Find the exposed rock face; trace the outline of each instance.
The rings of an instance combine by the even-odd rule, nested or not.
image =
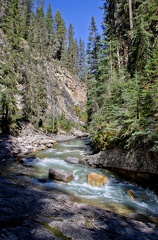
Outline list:
[[[47,112],[51,114],[60,115],[64,114],[66,118],[74,122],[79,122],[79,120],[74,108],[76,107],[83,111],[85,110],[85,104],[87,100],[87,89],[86,84],[82,81],[76,76],[73,75],[64,68],[57,63],[58,62],[53,61],[53,63],[51,62],[45,62],[45,66],[48,78],[47,81],[47,103],[48,107]],[[55,105],[53,107],[53,101]],[[53,99],[52,98],[52,92],[53,94]]]
[[[132,149],[129,151],[124,151],[120,149],[106,150],[102,152],[100,156],[100,160],[104,166],[110,167],[123,169],[145,173],[158,173],[158,158],[154,154],[150,152],[150,149],[144,146],[144,148],[141,147],[137,149]]]
[[[101,167],[112,170],[119,173],[123,176],[133,180],[142,185],[146,186],[150,186],[157,191],[158,191],[158,184],[156,178],[157,180],[158,174],[158,154],[150,152],[150,150],[149,146],[143,146],[145,147],[139,146],[137,146],[137,147],[130,150],[131,151],[126,151],[120,148],[110,149],[106,149],[94,155],[88,156],[82,158],[83,162],[87,163],[91,166],[97,167]]]
[[[73,175],[63,170],[59,169],[49,169],[49,177],[50,179],[64,182],[68,182],[72,181],[73,177]]]
[[[104,185],[106,181],[106,177],[103,175],[95,173],[89,173],[87,177],[87,183],[93,186],[98,187]]]

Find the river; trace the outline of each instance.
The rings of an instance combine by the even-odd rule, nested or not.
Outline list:
[[[65,162],[65,158],[69,156],[74,157],[81,157],[92,152],[88,144],[88,139],[84,139],[75,139],[64,141],[60,141],[52,148],[38,152],[33,156],[25,158],[23,164],[27,169],[17,176],[22,180],[31,185],[48,191],[63,192],[73,196],[76,201],[82,202],[101,207],[107,210],[111,210],[117,213],[140,220],[158,222],[158,198],[155,193],[148,189],[143,188],[135,184],[125,181],[115,174],[107,170],[94,168],[80,164],[72,164]],[[68,183],[61,183],[50,180],[48,176],[49,168],[62,169],[73,174],[73,180]],[[105,175],[107,182],[102,187],[94,187],[87,184],[87,173],[93,172]],[[134,201],[127,193],[128,190],[132,191],[134,197]]]

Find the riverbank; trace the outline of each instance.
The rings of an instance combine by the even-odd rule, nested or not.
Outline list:
[[[110,211],[107,211],[97,207],[81,203],[76,202],[74,198],[65,194],[64,192],[54,193],[36,188],[28,183],[23,183],[19,178],[19,182],[15,180],[14,176],[10,177],[7,168],[11,161],[17,160],[17,157],[27,153],[34,151],[26,146],[31,146],[32,139],[37,140],[38,144],[35,142],[34,146],[40,146],[40,143],[44,140],[58,141],[65,140],[69,138],[76,138],[77,134],[67,135],[61,134],[53,138],[53,135],[49,136],[39,132],[35,133],[30,127],[23,131],[17,138],[9,136],[3,136],[0,142],[2,152],[1,157],[1,166],[7,166],[2,168],[3,172],[0,177],[0,206],[1,210],[0,219],[0,238],[4,240],[16,239],[17,240],[25,239],[38,240],[57,240],[62,239],[83,240],[100,239],[133,240],[137,239],[141,240],[148,239],[156,240],[158,237],[158,225],[155,223],[147,223],[124,217]],[[21,172],[23,169],[23,165],[15,162],[21,166]]]
[[[57,144],[57,141],[62,141],[79,137],[86,135],[86,133],[83,133],[79,131],[75,130],[71,133],[67,134],[66,132],[61,132],[58,134],[47,134],[40,129],[35,129],[32,124],[27,124],[20,130],[17,136],[14,136],[6,134],[0,134],[0,162],[4,162],[11,159],[16,159],[32,153],[50,148]]]
[[[158,194],[158,180],[157,182],[158,176],[158,153],[154,153],[150,152],[150,148],[148,147],[136,146],[138,147],[134,149],[134,148],[129,151],[120,148],[110,149],[105,149],[96,154],[95,154],[91,156],[86,156],[82,159],[83,163],[87,164],[90,166],[96,167],[100,167],[106,169],[107,169],[116,173],[120,176],[127,180],[138,184],[146,188],[149,188],[153,190]]]

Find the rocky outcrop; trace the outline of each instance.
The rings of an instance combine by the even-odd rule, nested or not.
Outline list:
[[[57,144],[56,140],[54,140],[54,136],[53,135],[51,136],[46,135],[41,129],[36,130],[32,124],[26,124],[16,137],[10,135],[9,137],[9,141],[12,145],[13,150],[15,154],[20,155],[28,154],[31,153],[53,147],[56,143]]]
[[[157,180],[158,174],[158,154],[154,153],[151,152],[149,146],[141,145],[142,146],[139,145],[134,148],[133,148],[129,151],[124,150],[120,148],[110,149],[106,149],[96,154],[89,156],[83,157],[82,160],[83,163],[87,163],[88,165],[96,167],[100,167],[115,171],[124,177],[128,179],[130,179],[144,186],[148,186],[157,191],[158,193],[158,184],[156,178]]]
[[[153,173],[157,174],[158,172],[158,154],[157,157],[155,153],[154,155],[147,146],[142,147],[136,149],[132,149],[129,151],[124,151],[121,149],[106,150],[101,152],[100,159],[100,163],[101,161],[103,165],[107,167],[118,168],[127,170],[134,171],[142,173]]]
[[[47,60],[44,64],[47,76],[48,76],[46,84],[47,94],[47,106],[48,106],[46,114],[51,115],[53,114],[57,116],[64,115],[65,118],[68,119],[73,122],[84,124],[85,123],[80,122],[80,120],[77,112],[84,112],[85,110],[85,106],[87,99],[87,88],[86,84],[75,75],[73,75],[67,70],[59,64],[60,63],[55,61],[51,62],[47,62]],[[53,94],[53,99],[52,96],[52,92]]]
[[[72,181],[73,177],[73,175],[63,170],[59,169],[49,169],[49,178],[53,180],[64,182],[68,182]]]
[[[89,173],[87,176],[87,183],[90,185],[97,187],[104,185],[106,182],[106,177],[103,175],[95,173]]]

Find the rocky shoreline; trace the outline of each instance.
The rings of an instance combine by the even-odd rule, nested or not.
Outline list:
[[[26,155],[31,154],[37,151],[44,150],[53,147],[56,143],[57,145],[57,141],[62,141],[82,136],[80,131],[75,131],[71,134],[67,134],[63,132],[59,134],[46,134],[41,130],[43,129],[35,129],[32,124],[29,124],[19,131],[18,136],[14,136],[6,134],[0,134],[0,162],[4,162],[10,159],[20,158]],[[83,135],[85,134],[87,133],[83,133]]]
[[[0,206],[1,210],[0,217],[0,239],[7,240],[58,240],[62,239],[81,240],[101,239],[132,240],[140,239],[138,240],[154,240],[158,239],[158,225],[155,223],[143,222],[121,216],[112,212],[104,210],[100,208],[77,202],[73,197],[65,195],[64,193],[53,193],[31,187],[15,181],[3,173],[0,172]],[[41,131],[37,131],[30,125],[21,131],[18,137],[2,135],[0,139],[0,166],[7,165],[11,161],[17,160],[17,158],[36,151],[51,147],[58,141],[77,137],[77,133],[68,136],[63,134],[55,136],[51,135],[50,136],[46,135]]]

